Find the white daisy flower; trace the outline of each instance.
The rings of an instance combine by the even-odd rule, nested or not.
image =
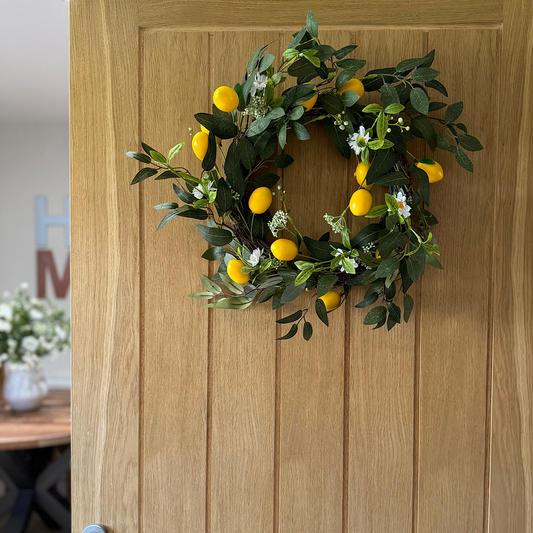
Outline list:
[[[256,248],[251,254],[247,262],[253,267],[254,267],[260,262],[262,258],[263,250],[258,248]]]
[[[395,197],[398,205],[398,210],[399,214],[405,218],[409,218],[410,216],[411,206],[408,205],[406,196],[404,192],[403,191],[399,191]]]
[[[357,268],[358,264],[358,263],[355,259],[350,257],[346,257],[346,259],[355,267],[353,268]],[[346,255],[345,254],[345,253],[346,252],[341,249],[337,248],[337,252],[335,253],[335,257],[342,256]],[[342,272],[346,272],[341,262],[341,266],[340,271]]]
[[[7,320],[0,319],[0,332],[3,332],[10,333],[12,329],[12,326],[10,322],[6,321]]]
[[[268,80],[268,76],[264,75],[260,75],[259,73],[256,73],[252,88],[250,92],[251,96],[255,96],[258,89],[259,90],[264,90],[266,87]]]
[[[202,184],[199,184],[193,189],[192,194],[199,200],[204,198],[205,197],[203,188]],[[216,188],[212,185],[214,185],[214,181],[209,181],[207,188],[208,192],[210,192],[216,190]]]
[[[36,309],[31,309],[29,314],[31,319],[37,321],[41,320],[44,318],[44,314],[40,311]]]
[[[369,132],[368,134],[362,124],[359,129],[359,133],[355,133],[348,137],[348,142],[349,146],[353,149],[357,156],[359,155],[367,145],[371,138]]]

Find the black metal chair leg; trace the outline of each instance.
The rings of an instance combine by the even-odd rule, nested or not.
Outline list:
[[[21,489],[19,492],[9,520],[4,531],[6,533],[24,533],[28,524],[32,512],[34,500],[34,491],[31,489]]]

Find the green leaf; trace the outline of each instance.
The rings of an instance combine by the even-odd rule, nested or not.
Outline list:
[[[297,139],[302,140],[308,140],[310,137],[310,135],[306,128],[301,124],[300,123],[295,121],[291,121],[290,124],[291,130]]]
[[[345,257],[342,257],[341,262],[342,265],[344,269],[347,273],[352,274],[352,275],[356,273],[354,265]]]
[[[384,144],[384,140],[373,140],[368,143],[368,148],[376,151],[382,148]]]
[[[298,325],[297,324],[293,324],[290,329],[289,332],[285,335],[276,339],[277,340],[287,340],[293,337],[297,334],[298,329]]]
[[[317,49],[317,52],[316,57],[317,57],[323,62],[331,58],[335,53],[335,49],[332,47],[328,45],[319,45]]]
[[[318,36],[318,24],[311,8],[309,8],[307,14],[306,22],[306,26],[308,31],[311,36],[317,38]]]
[[[229,298],[224,298],[217,301],[217,302],[206,305],[205,307],[210,308],[229,309],[240,310],[245,309],[250,306],[253,302],[253,300],[245,297],[233,297]]]
[[[315,311],[318,317],[325,325],[329,327],[329,319],[328,319],[326,307],[322,299],[317,298],[315,302]]]
[[[222,292],[222,290],[219,285],[218,285],[212,281],[206,276],[202,274],[199,274],[201,280],[206,289],[216,295]]]
[[[478,151],[483,150],[483,146],[481,144],[478,139],[470,135],[465,134],[458,136],[457,140],[462,147],[469,151]]]
[[[439,260],[434,253],[430,255],[426,255],[426,264],[428,264],[433,267],[438,269],[442,271],[443,267]]]
[[[380,89],[381,100],[385,106],[389,106],[393,104],[400,104],[399,96],[396,90],[392,85],[388,83],[384,83]],[[402,108],[403,110],[403,105]]]
[[[221,259],[226,256],[226,251],[223,247],[215,246],[216,247],[212,247],[208,248],[202,255],[202,259],[203,258],[209,261],[215,261]]]
[[[363,108],[362,112],[365,113],[371,113],[378,114],[382,112],[383,111],[383,107],[378,104],[369,104]]]
[[[217,185],[217,191],[216,202],[222,212],[226,212],[230,210],[233,204],[233,198],[232,193],[226,182],[223,178],[220,178]]]
[[[461,114],[462,114],[463,110],[463,102],[462,101],[449,105],[446,111],[445,115],[445,119],[446,123],[451,123],[458,119]]]
[[[414,176],[418,184],[418,189],[420,193],[425,204],[429,206],[430,196],[430,191],[429,180],[426,172],[422,169],[412,164],[409,169]]]
[[[412,77],[413,81],[424,82],[434,80],[440,73],[439,71],[426,67],[421,67],[413,72]]]
[[[385,186],[392,186],[407,185],[409,184],[409,180],[402,171],[396,171],[391,173],[384,175],[374,180],[374,184]],[[370,212],[365,216],[369,217]]]
[[[151,163],[151,159],[152,158],[147,155],[138,152],[132,151],[130,151],[126,153],[127,157],[137,160],[144,163]]]
[[[215,136],[211,131],[208,138],[208,146],[206,154],[202,162],[202,168],[207,171],[211,170],[215,166],[216,162],[217,148]]]
[[[312,239],[308,237],[303,238],[305,244],[310,252],[312,256],[320,261],[326,261],[332,259],[332,247],[331,243],[322,241],[317,241]]]
[[[287,122],[284,122],[279,130],[278,135],[278,141],[281,148],[283,150],[286,145],[287,126]]]
[[[258,176],[254,178],[253,185],[257,188],[262,187],[266,187],[271,188],[275,186],[280,179],[279,175],[270,173],[268,174],[263,174]]]
[[[367,218],[375,218],[387,213],[388,209],[389,208],[385,205],[380,205],[372,207],[369,212],[364,216]]]
[[[280,118],[284,116],[285,114],[285,110],[281,107],[277,107],[269,112],[265,117],[265,119],[275,120]]]
[[[236,142],[236,140],[234,140],[228,149],[224,166],[227,181],[229,186],[242,197],[245,191],[245,187],[241,165],[241,160]]]
[[[150,155],[151,150],[152,151],[156,151],[154,149],[145,143],[143,142],[141,142],[141,145],[143,149],[146,153],[146,154]]]
[[[357,233],[351,240],[351,244],[352,248],[359,248],[359,249],[372,243],[377,239],[384,226],[381,224],[373,223],[366,226]],[[318,260],[323,260],[316,256]]]
[[[401,319],[401,310],[398,305],[392,302],[388,302],[387,306],[389,311],[389,315],[396,323],[400,323]]]
[[[346,107],[351,107],[358,101],[360,97],[359,94],[354,91],[350,90],[348,90],[343,92],[341,96],[342,102]]]
[[[355,307],[356,308],[365,308],[373,304],[378,300],[379,296],[378,292],[372,291],[368,291],[363,300],[358,303]]]
[[[391,213],[396,214],[398,211],[398,205],[395,196],[394,196],[387,193],[385,195],[385,201],[388,208]]]
[[[158,171],[155,169],[147,167],[144,167],[146,168],[141,169],[135,176],[130,184],[131,185],[133,185],[141,182],[155,175]]]
[[[410,96],[410,100],[415,110],[424,115],[428,114],[429,110],[429,99],[425,92],[421,88],[417,87],[411,91]]]
[[[343,111],[345,106],[339,97],[335,95],[330,93],[326,93],[321,96],[320,101],[322,106],[326,111],[328,113],[332,115],[338,115]]]
[[[297,286],[306,282],[313,273],[314,269],[315,268],[311,267],[301,271],[297,276],[295,280],[294,281],[295,285]]]
[[[288,116],[289,120],[295,121],[302,117],[305,111],[305,110],[304,106],[299,105],[290,110],[289,114],[288,112]]]
[[[199,224],[197,226],[199,232],[204,239],[210,244],[217,246],[224,246],[228,244],[232,241],[233,237],[231,232],[225,229],[214,227],[210,227]]]
[[[456,160],[460,166],[470,172],[473,172],[474,168],[473,169],[473,164],[472,162],[466,153],[462,150],[458,148],[455,153],[455,156]]]
[[[447,104],[443,102],[430,102],[429,109],[430,112],[434,112],[444,108],[448,105]]]
[[[284,290],[280,300],[281,304],[286,304],[295,300],[302,293],[305,288],[305,284],[296,285],[294,280],[290,282]]]
[[[388,122],[384,112],[382,112],[378,115],[377,122],[377,126],[376,126],[378,138],[381,140],[384,140],[387,133],[388,126]]]
[[[280,319],[276,321],[277,323],[284,324],[295,322],[297,320],[301,317],[303,313],[302,310],[299,310],[294,313],[290,315]]]
[[[437,80],[430,80],[432,81],[425,82],[426,87],[432,88],[432,89],[436,90],[445,96],[448,97],[448,95],[447,91],[445,87],[442,83]]]
[[[376,277],[383,278],[387,277],[398,269],[399,269],[399,260],[394,257],[389,257],[391,258],[384,259],[379,265],[376,271]]]
[[[397,114],[403,111],[405,108],[402,104],[398,103],[394,103],[387,105],[387,106],[384,111],[385,113],[390,114]]]
[[[163,172],[156,177],[155,180],[159,180],[174,179],[176,178],[176,174],[173,172],[169,170],[167,170]]]
[[[184,205],[175,210],[179,216],[186,218],[191,218],[199,220],[205,220],[209,217],[206,211],[202,209],[194,208],[188,205]]]
[[[422,133],[423,136],[431,150],[434,151],[437,146],[437,142],[436,133],[433,125],[427,117],[423,116],[415,116],[412,121],[412,126]]]
[[[335,52],[334,55],[338,60],[342,59],[358,47],[355,45],[349,45],[343,47]]]
[[[424,67],[431,67],[431,66],[433,63],[435,55],[435,49],[433,49],[425,56],[424,57],[424,62],[419,66]]]
[[[385,319],[387,310],[384,306],[378,306],[369,310],[365,317],[363,324],[366,325],[373,325],[378,323]]]
[[[261,61],[259,65],[258,72],[263,72],[267,70],[273,63],[275,59],[275,56],[271,54],[265,54]]]
[[[169,222],[180,215],[178,213],[175,209],[166,214],[161,221],[156,231],[157,231],[163,228]]]
[[[260,57],[263,52],[264,51],[262,46],[259,46],[254,52],[251,57],[249,61],[247,66],[247,70],[248,72],[252,72],[255,68]]]
[[[273,164],[278,168],[284,168],[288,166],[294,161],[293,157],[288,154],[278,154],[272,161]]]
[[[179,204],[178,204],[174,202],[168,202],[154,206],[154,209],[159,210],[175,209],[179,207]]]
[[[407,72],[411,70],[424,64],[426,58],[415,58],[409,59],[404,60],[397,64],[396,68],[396,72]]]
[[[170,163],[171,160],[181,151],[185,144],[186,143],[183,142],[179,143],[170,150],[168,156],[168,162]]]
[[[184,202],[188,204],[190,204],[194,203],[196,199],[195,198],[192,194],[182,189],[177,185],[174,182],[173,187],[175,193],[178,197],[180,199]]]
[[[304,322],[303,335],[304,340],[309,341],[311,338],[313,333],[313,329],[311,323],[307,322]]]
[[[166,158],[159,152],[155,150],[151,150],[153,151],[150,151],[150,155],[153,159],[159,163],[164,164],[168,163],[167,162]]]
[[[239,142],[238,146],[238,150],[240,158],[243,164],[248,170],[252,169],[255,163],[256,157],[255,149],[251,143],[246,137],[242,137]]]
[[[408,294],[404,294],[404,321],[407,323],[409,320],[414,304],[413,298]]]
[[[210,292],[196,292],[188,295],[188,298],[193,299],[210,299],[214,297],[214,294]]]
[[[419,277],[424,273],[426,261],[425,262],[426,254],[425,250],[421,247],[416,253],[412,255],[407,258],[407,270],[410,278],[414,283],[418,282]]]
[[[441,132],[437,132],[436,134],[437,146],[439,148],[446,151],[454,153],[456,149],[456,147],[450,145],[447,139],[443,133]]]
[[[379,252],[382,258],[386,258],[397,248],[401,247],[405,240],[405,233],[401,232],[393,232],[383,240],[383,241],[379,243]]]
[[[316,291],[318,297],[324,296],[328,292],[333,289],[333,287],[337,284],[338,280],[338,276],[331,274],[327,274],[319,278]]]
[[[271,120],[272,119],[264,117],[265,118],[259,118],[254,120],[248,129],[247,136],[250,137],[258,135],[267,129],[270,124]],[[275,109],[280,109],[279,107]]]
[[[237,133],[237,129],[230,118],[232,114],[228,113],[228,119],[223,115],[216,116],[206,113],[196,113],[194,116],[197,121],[216,136],[222,139],[229,139],[234,137]]]
[[[269,300],[278,290],[278,286],[272,286],[264,289],[260,294],[257,300],[257,303],[263,303]]]
[[[329,118],[324,120],[325,129],[328,135],[332,141],[338,152],[346,159],[350,159],[351,155],[351,150],[348,144],[348,132],[345,130],[340,130],[335,124],[333,119]]]
[[[382,150],[377,152],[368,171],[366,178],[366,184],[373,184],[377,178],[385,175],[398,161],[398,158],[392,149],[387,150]]]

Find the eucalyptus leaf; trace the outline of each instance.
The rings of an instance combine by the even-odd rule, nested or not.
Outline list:
[[[415,109],[415,110],[424,115],[428,114],[429,110],[429,99],[425,92],[421,88],[417,87],[411,91],[410,95],[410,99],[411,103]]]
[[[233,237],[231,232],[225,229],[205,226],[201,224],[198,224],[197,227],[200,234],[208,243],[217,246],[224,246],[228,244],[232,241]]]
[[[329,321],[325,304],[319,297],[315,302],[315,311],[318,317],[325,325],[329,327]]]

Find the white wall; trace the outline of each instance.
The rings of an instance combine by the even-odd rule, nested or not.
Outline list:
[[[68,123],[51,124],[19,122],[11,124],[1,121],[0,126],[0,295],[5,290],[11,290],[24,281],[28,282],[33,295],[37,295],[37,249],[35,225],[35,198],[40,195],[48,198],[48,215],[63,215],[64,203],[69,194],[69,156]],[[62,277],[69,250],[65,243],[65,229],[51,226],[47,231],[47,249],[52,250],[58,274]],[[63,356],[54,361],[43,360],[50,385],[55,388],[70,388],[70,356]],[[70,290],[64,299],[56,299],[49,274],[47,274],[46,291],[51,300],[70,311]]]

